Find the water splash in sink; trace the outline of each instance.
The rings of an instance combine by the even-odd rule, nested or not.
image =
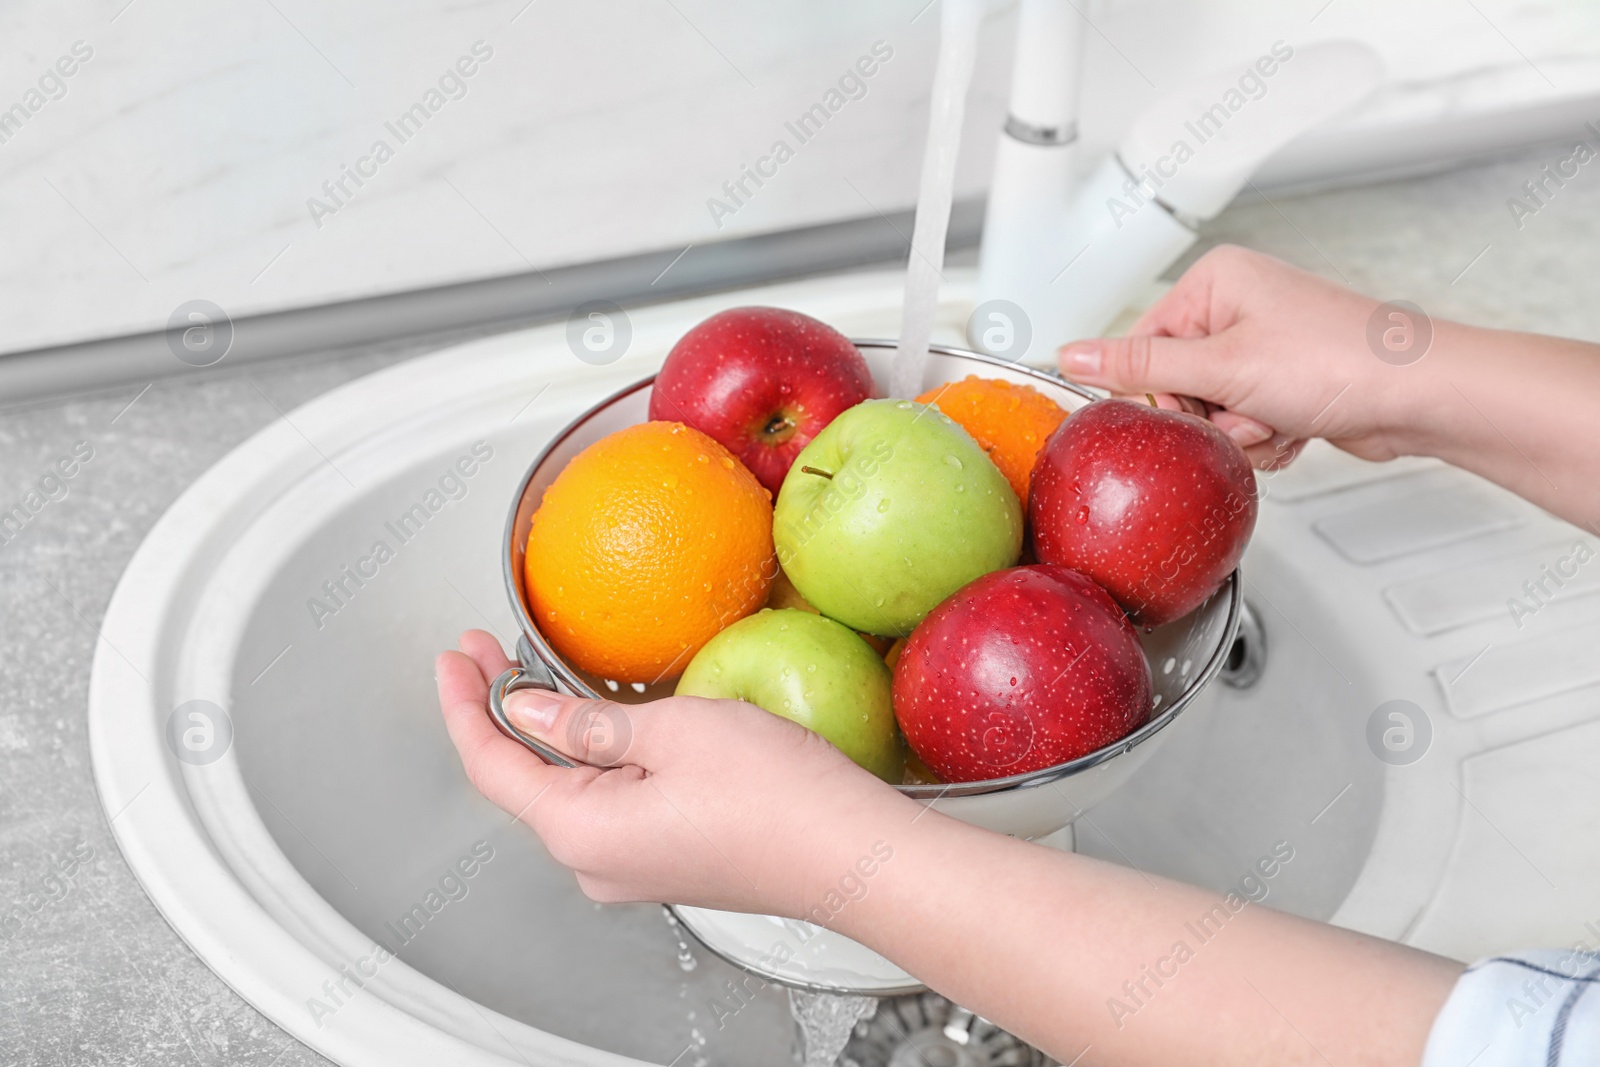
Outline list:
[[[834,1067],[841,1053],[849,1042],[857,1023],[873,1014],[879,1004],[875,997],[802,992],[791,989],[789,993],[791,1013],[800,1027],[801,1043],[797,1058],[802,1067]]]
[[[698,960],[694,955],[688,942],[683,933],[681,926],[677,917],[670,907],[663,905],[662,912],[677,941],[677,962],[680,969],[685,972],[692,972],[698,967]]]

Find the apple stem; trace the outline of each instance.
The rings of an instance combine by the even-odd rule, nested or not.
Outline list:
[[[1154,397],[1152,393],[1147,392],[1145,395],[1150,406],[1154,408],[1159,408],[1159,405]]]
[[[809,466],[803,466],[799,469],[804,473],[819,475],[832,481],[834,476],[831,472]]]

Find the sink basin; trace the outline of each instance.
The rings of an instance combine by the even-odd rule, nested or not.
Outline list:
[[[775,987],[734,1000],[727,987],[743,975],[702,950],[685,948],[657,905],[595,906],[527,831],[476,795],[465,780],[434,705],[430,660],[468,626],[493,630],[509,650],[518,632],[500,589],[500,522],[520,475],[553,432],[597,399],[651,372],[683,329],[716,310],[742,302],[795,306],[857,336],[889,335],[898,325],[900,276],[871,274],[811,281],[636,310],[630,351],[609,367],[584,364],[569,351],[563,324],[493,338],[395,367],[316,399],[232,452],[171,507],[131,562],[110,604],[93,668],[89,714],[96,783],[119,845],[153,901],[196,952],[246,999],[303,1042],[340,1064],[791,1064],[792,1022]],[[1579,897],[1550,896],[1536,917],[1487,907],[1469,888],[1481,871],[1507,863],[1474,821],[1474,808],[1514,834],[1520,747],[1565,730],[1588,746],[1600,707],[1580,664],[1562,669],[1578,681],[1513,710],[1490,684],[1528,663],[1526,646],[1600,619],[1594,596],[1553,603],[1511,641],[1499,615],[1432,629],[1415,621],[1442,603],[1405,586],[1577,534],[1453,469],[1417,463],[1376,467],[1316,449],[1269,485],[1243,591],[1265,630],[1266,669],[1250,689],[1210,686],[1131,781],[1076,824],[1079,850],[1218,889],[1238,886],[1261,858],[1287,845],[1294,856],[1265,887],[1268,905],[1449,952],[1511,948],[1536,935],[1559,944],[1584,916]],[[1428,725],[1427,757],[1407,764],[1376,756],[1367,729],[1373,710],[1393,699],[1409,700]],[[1518,842],[1557,884],[1594,884],[1589,838],[1556,854],[1526,836]],[[951,271],[937,339],[959,343],[973,279]],[[1455,525],[1405,512],[1406,502],[1442,492],[1478,500]],[[183,743],[197,707],[210,716],[215,747],[198,754]],[[1457,672],[1487,640],[1513,649],[1491,654]],[[1368,514],[1392,519],[1390,555]]]

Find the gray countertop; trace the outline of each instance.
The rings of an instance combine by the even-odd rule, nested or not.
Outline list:
[[[123,568],[152,524],[193,479],[242,440],[320,392],[440,345],[441,341],[352,352],[309,353],[303,358],[230,370],[225,361],[203,375],[0,412],[0,510],[8,510],[83,441],[94,453],[18,534],[0,541],[3,628],[0,632],[0,1064],[205,1064],[300,1065],[324,1062],[244,1002],[208,970],[162,920],[121,858],[95,791],[86,737],[85,708],[97,626]],[[1434,316],[1600,341],[1600,170],[1583,169],[1519,224],[1507,203],[1528,181],[1569,152],[1554,149],[1451,174],[1302,196],[1243,201],[1206,229],[1204,245],[1227,240],[1253,246],[1384,299],[1408,299]]]

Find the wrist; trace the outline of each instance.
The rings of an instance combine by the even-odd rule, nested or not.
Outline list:
[[[1385,417],[1387,436],[1397,454],[1429,456],[1454,461],[1463,450],[1476,450],[1478,436],[1492,428],[1481,419],[1463,418],[1463,396],[1497,388],[1482,379],[1493,368],[1478,358],[1491,331],[1446,321],[1434,322],[1435,335],[1429,351],[1415,364],[1393,368],[1398,387],[1387,391],[1394,403]]]
[[[875,874],[865,882],[857,898],[833,916],[828,927],[887,955],[898,933],[927,929],[940,911],[951,905],[946,893],[972,863],[982,863],[987,840],[1011,843],[1009,839],[969,825],[942,814],[921,803],[903,798],[905,805],[883,810],[884,818],[875,823],[871,834],[877,861]]]
[[[901,829],[911,823],[922,807],[893,789],[877,788],[851,799],[843,814],[819,819],[810,824],[811,847],[804,849],[799,869],[789,882],[798,889],[789,895],[779,914],[837,930],[846,916],[853,917],[898,854],[896,842]]]

